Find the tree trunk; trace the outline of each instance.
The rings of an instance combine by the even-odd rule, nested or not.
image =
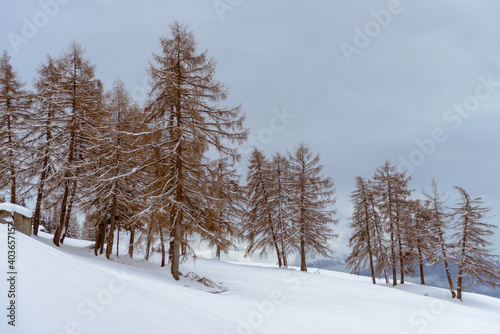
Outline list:
[[[95,235],[95,239],[94,252],[95,256],[98,256],[99,248],[101,247],[100,243],[100,239],[101,227],[102,221],[98,221],[96,234]]]
[[[64,243],[64,240],[69,229],[69,224],[72,211],[72,207],[73,207],[76,190],[76,181],[71,189],[71,191],[70,198],[67,211],[66,211],[64,227],[64,232],[60,240],[61,244]]]
[[[94,252],[96,257],[97,256],[102,253],[102,249],[104,244],[104,240],[103,236],[105,235],[107,218],[104,216],[98,219],[97,229],[96,234]],[[100,253],[98,252],[101,251]]]
[[[421,285],[425,285],[424,272],[423,263],[421,263],[419,264],[420,268],[420,273],[421,281]]]
[[[175,218],[173,222],[173,229],[171,235],[172,244],[171,245],[171,255],[172,259],[171,264],[171,274],[175,280],[179,280],[180,255],[182,243],[182,233],[183,213],[184,196],[183,195],[183,184],[184,180],[183,175],[183,167],[182,158],[184,154],[182,144],[182,124],[181,95],[182,94],[180,90],[182,79],[180,57],[179,53],[177,53],[177,60],[176,67],[178,88],[175,95],[174,111],[175,115],[175,129],[172,134],[176,140],[174,167],[176,174],[175,203],[173,209],[175,213]]]
[[[174,233],[173,229],[170,234],[170,239],[171,241],[169,243],[169,263],[171,264],[173,261],[174,248],[173,235],[173,231]]]
[[[16,204],[17,199],[16,198],[16,174],[14,169],[11,169],[11,197],[10,202],[14,204]]]
[[[11,186],[10,197],[10,201],[12,204],[16,204],[17,199],[16,198],[16,172],[14,166],[14,162],[11,133],[12,133],[10,120],[10,116],[7,116],[7,120],[8,138],[8,147],[12,149],[8,151],[9,153],[10,174]],[[9,102],[7,102],[7,106],[9,106]]]
[[[300,238],[301,244],[300,242],[301,251],[300,249],[301,263],[301,271],[307,272],[306,257],[306,249],[305,251],[306,244],[305,237],[304,214],[305,189],[305,181],[303,176],[300,179],[300,193],[301,197],[300,202],[300,214],[299,218],[300,228]],[[302,163],[302,176],[305,175],[304,170],[305,168]]]
[[[282,264],[283,266],[287,268],[288,267],[287,263],[287,259],[285,251],[285,247],[283,237],[283,229],[281,226],[281,239],[280,237],[281,245],[281,249],[280,251],[283,263]]]
[[[302,237],[301,239],[301,246],[300,244],[301,249],[300,253],[301,257],[301,271],[307,272],[306,258],[305,247],[305,241]]]
[[[99,236],[100,240],[99,256],[100,254],[101,256],[104,252],[104,249],[106,234],[108,222],[107,218],[105,218],[105,219],[102,223],[101,228],[101,232]]]
[[[38,236],[38,231],[40,223],[41,205],[42,200],[43,196],[43,188],[44,186],[42,181],[40,181],[40,184],[37,193],[37,198],[35,210],[33,218],[33,232],[35,236]],[[42,174],[41,179],[43,179],[45,174],[45,170]]]
[[[117,246],[116,255],[118,259],[119,256],[119,249],[120,233],[120,229],[119,224],[116,230],[117,230]]]
[[[149,259],[151,244],[151,240],[149,236],[147,239],[146,251],[145,256],[145,260],[148,261]]]
[[[187,255],[187,247],[188,243],[186,230],[185,230],[184,226],[180,226],[182,227],[181,232],[182,237],[181,242],[181,254],[183,257]]]
[[[457,300],[458,298],[461,302],[462,300],[462,268],[460,268],[458,272],[457,290]]]
[[[274,229],[272,223],[272,219],[270,210],[268,209],[267,211],[269,227],[272,235],[274,245],[276,250],[278,261],[279,266],[280,268],[283,266],[282,259],[279,248],[278,243]],[[266,197],[264,197],[266,205],[269,203],[267,195],[263,195]]]
[[[399,254],[400,260],[400,284],[404,284],[405,283],[404,278],[404,273],[405,269],[404,264],[404,259],[401,248]],[[401,247],[401,245],[399,246]]]
[[[370,216],[368,208],[368,203],[365,199],[364,203],[365,219],[365,227],[367,239],[367,243],[369,256],[369,260],[372,279],[373,284],[376,284],[375,270],[374,269],[373,258],[371,240],[369,221],[370,221]],[[363,196],[365,197],[365,190],[363,184],[362,187]]]
[[[134,250],[135,234],[135,228],[132,226],[130,229],[130,233],[129,250],[129,255],[132,260],[133,257]]]
[[[399,252],[400,266],[400,275],[401,279],[400,284],[404,284],[404,275],[405,269],[404,262],[404,258],[402,245],[401,236],[399,225],[399,223],[396,224],[397,230],[397,234]]]
[[[452,298],[456,298],[456,294],[454,288],[453,283],[448,264],[447,260],[447,256],[444,239],[443,232],[441,228],[440,228],[438,234],[439,232],[439,238],[441,246],[441,251],[446,272]]]
[[[111,210],[110,219],[110,225],[108,231],[107,241],[106,246],[106,258],[109,259],[112,253],[112,249],[114,244],[114,235],[115,227],[116,207],[116,201],[113,199]]]
[[[375,284],[376,284],[376,279],[374,270],[373,259],[371,254],[371,250],[370,253],[369,257],[370,263],[370,267],[372,279],[372,283]]]
[[[419,266],[421,282],[421,285],[425,285],[424,272],[424,267],[422,251],[421,246],[421,242],[420,238],[417,238],[417,247],[419,262]]]
[[[150,221],[150,225],[148,230],[147,241],[146,249],[145,260],[148,261],[149,259],[150,252],[152,240],[153,227],[153,223],[154,222]]]
[[[455,294],[453,283],[450,272],[447,260],[444,260],[444,263],[446,272],[452,298],[455,298],[456,296],[456,292]]]
[[[278,192],[280,197],[279,202],[279,211],[280,233],[281,253],[283,260],[283,266],[287,268],[288,267],[287,260],[285,245],[284,240],[284,234],[283,213],[283,204],[281,199],[282,195],[281,169],[281,163],[278,161],[277,171],[278,175],[278,185],[279,187]]]
[[[305,248],[306,244],[304,234],[304,227],[302,221],[301,224],[301,232],[300,245],[301,267],[301,271],[307,272],[306,257],[306,253]]]
[[[53,242],[56,246],[60,246],[59,244],[62,231],[65,222],[66,212],[67,201],[69,189],[68,180],[66,183],[62,201],[61,203],[61,207],[60,218],[59,224],[54,235]]]
[[[421,285],[425,285],[424,272],[423,263],[420,263],[420,273],[421,281]]]
[[[283,266],[282,258],[279,247],[277,241],[274,242],[274,243],[277,254],[278,260],[278,264],[280,268]]]
[[[175,219],[175,212],[172,206],[169,210],[170,214],[169,215],[170,222],[169,220],[169,226],[171,226],[169,233],[168,254],[168,258],[170,265],[171,265],[173,261],[174,247],[174,241],[173,243],[174,237],[174,228],[173,230]]]
[[[443,260],[446,272],[452,298],[455,298],[456,296],[451,275],[448,263],[445,256]],[[445,255],[445,251],[443,249],[444,253]]]
[[[463,258],[464,260],[466,254],[466,250],[467,226],[467,218],[465,218],[463,234],[462,247],[461,262],[460,260],[458,270],[457,291],[457,300],[458,298],[461,302],[462,300],[462,286],[463,266]]]
[[[173,231],[173,252],[172,257],[171,272],[175,280],[179,280],[180,255],[181,247],[182,230],[181,226],[182,216],[182,209],[179,208],[179,210]]]
[[[109,228],[107,244],[106,251],[106,258],[109,259],[112,253],[112,250],[114,242],[114,234],[115,226],[116,212],[117,206],[116,199],[116,195],[113,195],[110,222],[110,228]]]
[[[392,221],[390,223],[390,229],[391,249],[391,259],[393,283],[393,287],[397,285],[396,258],[395,250],[394,231],[394,225]]]
[[[382,256],[380,255],[384,253],[380,234],[380,230],[379,221],[378,218],[374,223],[374,231],[376,235],[375,237],[377,250],[377,258]],[[386,283],[387,284],[389,284],[389,278],[387,274],[387,265],[384,264],[381,268],[383,272]],[[374,204],[372,200],[371,202],[372,212],[375,212]]]
[[[397,270],[396,257],[395,244],[394,231],[393,210],[393,201],[390,190],[392,189],[392,185],[391,185],[389,172],[386,172],[387,188],[389,190],[388,195],[388,203],[389,207],[388,211],[390,235],[391,247],[391,259],[393,283],[393,287],[397,285]]]
[[[218,244],[216,247],[216,257],[219,261],[220,260],[221,250],[220,246]]]
[[[162,258],[161,261],[161,267],[165,267],[166,263],[166,257],[165,246],[164,242],[165,243],[163,234],[163,230],[160,225],[159,235],[160,233],[160,242]]]

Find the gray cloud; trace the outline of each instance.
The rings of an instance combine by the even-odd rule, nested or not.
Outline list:
[[[499,130],[500,89],[486,100],[455,130],[443,118],[446,110],[473,94],[481,76],[500,81],[500,22],[496,16],[500,8],[500,4],[489,1],[449,1],[400,0],[402,10],[384,27],[348,63],[339,46],[342,42],[353,44],[356,26],[362,30],[374,17],[372,13],[387,9],[390,1],[365,2],[321,0],[312,2],[298,1],[243,1],[225,14],[222,22],[211,0],[171,1],[154,0],[145,2],[109,0],[72,1],[60,6],[59,10],[37,34],[15,52],[8,38],[9,33],[22,35],[23,17],[29,20],[41,9],[38,3],[30,1],[3,2],[0,14],[0,43],[12,56],[12,62],[24,80],[31,81],[36,68],[47,54],[58,55],[72,39],[86,46],[88,55],[97,66],[97,74],[109,88],[114,79],[121,78],[131,90],[142,86],[152,51],[159,51],[158,35],[168,34],[168,24],[176,19],[188,24],[194,31],[201,51],[207,49],[218,61],[218,77],[230,87],[229,105],[243,104],[253,136],[269,125],[273,109],[285,107],[297,117],[266,146],[266,152],[287,151],[303,140],[321,153],[326,173],[334,177],[338,191],[338,208],[343,220],[339,230],[345,231],[350,210],[349,195],[357,175],[370,177],[376,167],[389,158],[397,164],[401,156],[407,159],[417,147],[414,141],[428,139],[435,128],[442,128],[447,136],[414,172],[412,186],[419,191],[434,177],[443,188],[453,193],[452,185],[461,185],[477,196],[481,196],[494,208],[490,222],[498,224],[498,205],[500,198],[498,171],[500,160],[497,152],[500,142]],[[498,231],[496,247],[500,250],[500,235]]]

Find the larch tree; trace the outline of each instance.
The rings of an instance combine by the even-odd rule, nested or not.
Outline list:
[[[90,159],[84,172],[86,176],[82,181],[83,195],[89,210],[101,213],[102,218],[95,222],[109,224],[106,240],[106,258],[110,258],[114,242],[114,233],[120,226],[124,226],[129,223],[134,213],[131,209],[141,181],[136,172],[141,160],[143,148],[136,145],[138,138],[135,134],[138,106],[134,105],[122,81],[116,80],[113,85],[112,90],[104,95],[104,106],[95,117],[94,126],[91,130],[92,134],[90,141],[92,145],[88,150]],[[98,229],[96,239],[102,239],[103,237]]]
[[[370,270],[373,284],[376,284],[376,274],[374,260],[376,258],[377,242],[378,233],[375,230],[377,222],[376,219],[377,215],[374,211],[373,200],[373,194],[370,183],[366,180],[360,177],[356,177],[356,189],[352,192],[351,197],[354,209],[349,226],[352,231],[349,241],[349,245],[351,249],[351,253],[346,261],[346,268],[352,272],[357,274],[368,266]]]
[[[193,33],[184,25],[174,22],[171,26],[171,36],[160,38],[162,50],[160,54],[154,54],[153,61],[149,69],[151,89],[149,100],[146,107],[147,121],[155,125],[154,131],[160,132],[161,146],[156,147],[161,153],[159,157],[167,167],[157,184],[161,190],[160,198],[165,212],[169,212],[171,249],[171,274],[178,281],[181,250],[181,245],[187,232],[199,233],[200,214],[203,210],[203,204],[209,202],[204,196],[199,182],[204,171],[205,162],[203,156],[209,149],[213,149],[223,156],[227,156],[234,162],[240,159],[235,144],[241,145],[247,139],[247,131],[242,127],[244,118],[240,106],[227,108],[220,106],[220,102],[225,101],[228,93],[224,85],[215,79],[216,64],[214,59],[209,58],[207,52],[198,53]]]
[[[260,150],[254,148],[249,159],[246,193],[247,203],[247,210],[246,221],[243,233],[248,242],[246,254],[249,255],[260,249],[260,257],[266,254],[269,249],[275,250],[278,260],[279,267],[283,265],[281,252],[278,240],[278,236],[279,226],[273,212],[273,206],[271,200],[271,195],[274,181],[270,162]]]
[[[399,261],[400,275],[401,284],[404,284],[404,279],[405,275],[412,276],[416,274],[416,268],[419,267],[420,259],[424,260],[425,238],[419,234],[423,229],[419,229],[419,225],[426,221],[422,219],[424,211],[422,210],[418,212],[420,208],[416,206],[416,202],[407,197],[402,200],[398,201],[397,212],[399,224],[395,225],[396,227],[397,253]]]
[[[333,233],[332,225],[336,224],[338,220],[333,218],[335,212],[331,207],[336,201],[332,197],[335,191],[333,181],[330,177],[326,177],[320,174],[324,166],[319,163],[320,159],[319,154],[314,155],[311,148],[304,144],[299,144],[293,153],[289,153],[290,168],[290,172],[294,181],[293,195],[291,199],[292,221],[298,232],[295,239],[295,246],[300,253],[301,263],[301,271],[307,271],[306,256],[313,256],[317,254],[324,256],[331,256],[333,252],[330,248],[329,241],[338,236]]]
[[[373,177],[375,194],[377,206],[379,212],[385,228],[385,232],[389,233],[390,239],[390,253],[393,281],[393,285],[397,285],[397,271],[398,265],[397,261],[399,260],[399,265],[401,277],[401,283],[404,283],[404,275],[405,269],[403,249],[403,237],[404,227],[402,219],[404,215],[404,210],[408,198],[411,192],[408,188],[409,177],[404,173],[398,173],[395,166],[387,160],[381,167],[377,168]]]
[[[133,221],[137,222],[141,220],[141,224],[132,224],[128,227],[131,233],[129,245],[129,255],[132,257],[134,250],[134,244],[137,243],[140,247],[141,243],[145,243],[146,253],[145,259],[149,260],[149,253],[152,245],[159,236],[161,245],[162,257],[162,266],[165,266],[165,247],[163,243],[171,239],[169,251],[170,261],[172,256],[173,242],[170,237],[172,231],[174,216],[173,204],[172,196],[165,198],[167,194],[171,191],[172,181],[169,177],[174,166],[174,161],[171,152],[171,120],[166,121],[161,118],[156,120],[152,119],[146,119],[145,127],[142,132],[143,144],[146,153],[145,157],[138,167],[141,172],[144,172],[144,185],[137,195],[136,201],[138,212],[134,217]],[[136,239],[136,230],[141,231]]]
[[[291,214],[290,201],[292,197],[293,185],[293,179],[290,170],[290,165],[287,157],[276,151],[270,162],[272,179],[270,197],[270,202],[272,209],[272,219],[277,225],[277,239],[283,263],[283,266],[288,267],[288,255],[291,251],[291,241],[294,234],[293,226],[291,223]]]
[[[131,215],[129,218],[122,222],[122,227],[129,232],[129,238],[128,253],[131,259],[133,258],[136,241],[136,236],[144,232],[144,224],[141,217],[144,217],[144,210],[148,208],[147,196],[145,197],[145,190],[152,179],[147,166],[144,168],[144,162],[149,160],[149,150],[147,149],[151,143],[152,138],[149,134],[149,129],[144,121],[144,110],[134,103],[130,111],[127,115],[127,123],[125,131],[121,130],[121,135],[125,135],[129,139],[128,143],[127,156],[131,158],[127,165],[133,167],[129,174],[125,176],[129,186],[127,196],[132,199],[127,203],[127,208]]]
[[[61,147],[59,141],[61,130],[59,119],[64,116],[65,106],[65,98],[63,94],[61,85],[62,75],[61,67],[58,61],[47,55],[46,63],[42,63],[37,70],[37,75],[34,81],[34,85],[35,89],[33,111],[30,116],[30,144],[33,158],[30,163],[29,172],[30,177],[36,181],[37,189],[37,193],[33,220],[34,234],[37,235],[42,213],[42,206],[44,202],[54,191],[55,182],[51,182],[58,168],[59,156],[61,152]],[[44,209],[50,209],[49,206]]]
[[[371,212],[373,213],[373,227],[374,241],[375,241],[374,245],[376,252],[375,252],[377,260],[376,263],[376,273],[383,273],[386,283],[389,283],[389,280],[387,272],[387,268],[390,267],[390,255],[389,248],[391,248],[387,246],[386,234],[384,228],[383,221],[379,212],[378,211],[373,192],[373,185],[371,179],[370,182],[372,191],[372,195],[370,199]]]
[[[443,262],[452,298],[456,298],[456,294],[449,267],[449,263],[451,259],[450,249],[450,245],[447,241],[445,235],[450,223],[450,214],[445,211],[445,207],[444,192],[439,192],[435,180],[432,180],[431,186],[431,190],[429,193],[424,191],[423,193],[427,200],[427,205],[426,205],[430,215],[429,242],[429,251],[430,255],[427,262],[431,265],[442,263]]]
[[[415,251],[411,252],[416,254],[416,262],[418,263],[421,282],[421,285],[425,285],[425,274],[424,269],[425,263],[430,257],[431,229],[431,221],[432,213],[426,204],[419,200],[409,202],[412,213],[410,233],[407,242]]]
[[[457,299],[462,300],[462,291],[466,288],[478,283],[487,283],[494,287],[500,287],[500,271],[492,261],[495,257],[497,260],[500,256],[492,254],[489,248],[493,243],[488,239],[494,235],[493,229],[497,226],[484,222],[485,216],[491,209],[485,206],[481,197],[472,198],[463,188],[457,186],[456,188],[460,194],[461,198],[454,210],[455,219],[453,226],[456,231],[453,236],[456,243],[456,254],[458,266],[457,289]]]
[[[403,192],[407,190],[407,196],[403,193],[401,197],[397,197],[397,214],[399,223],[395,225],[397,233],[398,253],[400,272],[400,281],[403,285],[405,275],[413,276],[417,272],[415,271],[416,265],[419,261],[418,248],[423,245],[424,238],[418,239],[417,222],[421,222],[421,219],[415,219],[415,214],[414,203],[410,198],[411,190],[408,189],[408,182],[409,180],[404,173],[398,173],[403,186],[402,187]]]
[[[204,190],[206,191],[206,198],[211,202],[204,205],[204,211],[201,216],[203,220],[200,224],[200,229],[202,240],[207,240],[210,247],[216,247],[216,258],[220,260],[221,252],[228,254],[230,249],[234,244],[234,240],[241,235],[240,226],[244,212],[243,203],[243,188],[239,183],[239,177],[236,172],[232,163],[226,159],[221,158],[211,162],[208,166]]]
[[[10,198],[10,203],[19,204],[18,191],[21,187],[23,178],[20,174],[26,167],[26,158],[29,156],[26,144],[27,130],[26,121],[30,115],[28,113],[31,102],[31,94],[23,89],[24,85],[21,81],[10,63],[10,57],[5,50],[0,60],[0,189],[9,188]]]
[[[59,58],[62,73],[60,94],[64,97],[65,114],[57,121],[62,122],[61,144],[64,149],[60,157],[61,161],[57,176],[61,194],[58,200],[60,204],[59,217],[59,225],[54,235],[53,242],[57,246],[64,241],[63,231],[67,231],[73,207],[77,198],[81,174],[89,160],[87,155],[90,142],[90,129],[94,128],[95,115],[102,106],[102,86],[100,81],[95,78],[94,71],[95,67],[84,55],[84,49],[79,43],[72,42],[65,53]]]

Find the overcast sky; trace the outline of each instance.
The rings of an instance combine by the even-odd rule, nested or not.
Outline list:
[[[253,141],[271,155],[277,150],[287,152],[303,141],[321,154],[325,174],[332,177],[336,184],[338,217],[342,220],[337,230],[342,237],[336,244],[345,245],[349,233],[345,226],[352,209],[349,197],[356,176],[371,177],[375,169],[387,159],[412,173],[411,187],[419,193],[435,178],[441,189],[449,192],[452,207],[456,198],[454,185],[462,186],[473,196],[480,196],[493,208],[489,222],[499,225],[500,106],[500,2],[493,1],[421,0],[382,1],[208,0],[84,0],[43,0],[39,1],[3,0],[0,5],[0,48],[8,51],[21,78],[29,84],[46,54],[58,57],[74,39],[86,47],[87,55],[97,67],[96,75],[109,89],[116,78],[123,80],[136,100],[144,103],[146,70],[152,54],[159,51],[159,36],[169,34],[169,24],[176,20],[187,24],[194,32],[200,51],[206,50],[218,61],[217,78],[230,87],[229,105],[242,104]],[[500,250],[500,231],[496,231],[496,247]]]

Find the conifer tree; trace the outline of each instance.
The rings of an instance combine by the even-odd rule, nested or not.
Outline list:
[[[377,247],[376,247],[378,235],[375,230],[377,222],[375,219],[377,215],[372,204],[373,200],[373,193],[368,182],[360,177],[356,177],[356,189],[352,192],[351,197],[354,207],[354,211],[349,226],[352,230],[351,236],[349,240],[349,245],[352,250],[350,255],[346,261],[346,268],[352,272],[359,274],[360,270],[365,269],[368,264],[373,284],[376,284],[376,275],[374,261]]]
[[[200,222],[199,226],[202,238],[208,240],[209,246],[216,248],[216,258],[220,260],[221,252],[228,254],[230,247],[234,245],[234,239],[240,236],[241,232],[239,226],[242,219],[244,210],[243,206],[243,190],[239,183],[239,177],[236,172],[232,163],[226,159],[221,158],[211,162],[208,166],[205,185],[206,197],[210,202],[206,204],[202,215],[203,221]]]
[[[405,181],[405,176],[403,173],[399,174],[403,185],[402,189],[407,191],[407,195],[404,195],[398,198],[396,209],[397,207],[398,224],[396,224],[396,231],[400,272],[400,281],[403,285],[405,275],[413,276],[416,272],[415,271],[416,264],[419,263],[419,256],[418,249],[423,246],[423,238],[418,239],[417,221],[421,222],[422,218],[416,219],[414,203],[410,198],[411,191],[407,189],[408,180]]]
[[[142,148],[136,145],[138,138],[134,133],[140,114],[139,107],[133,104],[123,82],[118,80],[113,83],[112,90],[105,95],[104,106],[95,116],[95,126],[91,129],[92,133],[91,140],[92,145],[88,152],[90,159],[84,172],[86,176],[82,182],[83,197],[86,201],[90,210],[101,212],[109,223],[107,234],[107,241],[106,256],[109,260],[114,243],[114,234],[118,227],[127,225],[134,214],[131,209],[137,193],[142,181],[136,172],[141,160]],[[96,238],[103,238],[99,233]]]
[[[246,252],[247,256],[260,249],[260,256],[265,255],[269,249],[275,249],[278,260],[279,267],[283,266],[282,258],[278,241],[278,232],[280,227],[273,212],[273,206],[271,202],[271,195],[274,182],[270,162],[260,150],[254,148],[251,154],[249,161],[246,192],[248,211],[244,231],[244,235],[249,243]]]
[[[408,242],[415,251],[411,252],[416,255],[416,262],[418,263],[421,282],[421,285],[425,285],[425,275],[424,270],[425,260],[429,259],[431,236],[430,232],[431,230],[431,216],[432,214],[426,205],[419,200],[417,200],[408,202],[411,206],[412,214],[411,226],[409,230],[410,232]],[[408,263],[412,266],[412,262]]]
[[[59,141],[61,130],[60,122],[57,121],[64,114],[65,108],[65,98],[62,93],[62,76],[61,67],[58,61],[47,55],[47,60],[37,69],[37,76],[34,82],[36,92],[34,96],[34,106],[33,111],[30,116],[30,142],[33,159],[30,163],[29,170],[29,174],[32,179],[36,180],[37,188],[37,194],[33,219],[34,230],[34,234],[37,235],[42,213],[42,205],[49,197],[54,192],[56,184],[53,179],[55,173],[58,168],[59,156],[61,152],[61,146]],[[50,210],[50,206],[45,208]]]
[[[240,158],[233,144],[242,144],[248,135],[242,124],[244,118],[240,107],[226,108],[220,106],[219,102],[226,101],[227,91],[223,84],[215,79],[215,61],[208,58],[207,52],[197,53],[193,32],[188,31],[187,27],[176,22],[171,25],[171,36],[160,38],[162,53],[153,55],[154,63],[150,66],[151,88],[149,101],[146,107],[147,121],[155,126],[152,130],[158,132],[159,142],[155,143],[159,154],[159,158],[167,168],[155,184],[160,191],[161,202],[165,212],[169,212],[171,248],[171,272],[175,280],[179,279],[179,268],[182,243],[187,232],[199,232],[197,220],[203,210],[203,204],[207,203],[199,182],[202,178],[205,163],[203,156],[209,149],[213,149],[223,156],[227,156],[234,162]]]
[[[449,263],[451,259],[450,246],[446,240],[445,233],[450,222],[450,215],[445,210],[445,200],[443,200],[444,193],[439,192],[435,180],[432,180],[430,193],[422,192],[427,199],[427,206],[430,215],[429,242],[430,247],[429,249],[430,255],[428,261],[431,266],[442,262],[444,265],[449,286],[452,298],[456,298],[456,295],[449,267]]]
[[[390,267],[390,258],[389,247],[387,247],[386,233],[384,231],[384,227],[383,222],[375,204],[375,199],[373,191],[373,185],[371,180],[369,180],[370,187],[372,191],[370,199],[371,212],[373,213],[373,222],[374,244],[376,252],[375,252],[377,260],[376,263],[376,273],[383,273],[386,283],[389,283],[389,279],[387,273],[387,268]]]
[[[300,144],[293,152],[289,154],[290,170],[295,185],[291,201],[292,217],[292,221],[298,231],[295,243],[295,247],[299,250],[301,259],[301,271],[307,271],[306,259],[308,255],[313,256],[317,254],[324,256],[329,256],[333,253],[329,246],[328,242],[333,238],[338,236],[333,233],[332,226],[338,222],[333,217],[335,211],[330,207],[335,203],[335,199],[331,197],[335,193],[333,181],[330,177],[325,177],[320,173],[324,167],[319,162],[319,154],[313,155],[311,148],[304,144]]]
[[[26,158],[29,156],[26,144],[28,111],[31,103],[31,94],[23,89],[24,85],[19,79],[17,74],[10,63],[10,57],[5,50],[0,60],[0,190],[9,186],[10,202],[15,204],[19,204],[18,191],[21,188],[23,177],[21,173],[25,168]]]
[[[60,94],[64,99],[65,113],[58,119],[63,129],[60,135],[61,144],[64,149],[60,156],[60,165],[57,176],[58,180],[58,185],[61,190],[61,194],[59,199],[60,209],[59,225],[54,235],[53,242],[57,247],[64,239],[63,230],[68,230],[69,222],[74,204],[79,192],[79,183],[85,164],[89,162],[87,149],[91,141],[90,130],[95,127],[95,115],[102,105],[102,86],[100,81],[95,78],[94,73],[95,66],[91,64],[89,60],[84,57],[84,49],[79,43],[72,42],[65,53],[59,58],[62,73]]]
[[[290,165],[287,157],[278,152],[277,151],[270,162],[272,179],[270,193],[270,204],[272,208],[272,219],[277,225],[277,230],[276,232],[278,244],[280,248],[280,253],[282,258],[283,266],[287,267],[288,265],[287,256],[291,249],[290,243],[294,234],[293,227],[291,223],[291,214],[290,201],[292,196],[293,186],[293,180],[290,171]]]
[[[472,198],[463,188],[456,186],[455,188],[459,191],[461,198],[454,210],[454,214],[456,219],[453,225],[456,231],[453,236],[455,240],[457,249],[458,272],[457,285],[457,298],[462,301],[462,293],[463,289],[478,283],[487,283],[494,287],[500,287],[500,271],[491,260],[500,256],[491,254],[491,250],[487,247],[493,245],[488,239],[494,235],[493,229],[497,226],[485,222],[485,214],[489,212],[490,208],[484,206],[484,203],[481,197]]]
[[[401,283],[404,283],[404,275],[405,269],[404,258],[403,239],[404,227],[402,219],[404,215],[404,209],[407,205],[407,201],[410,191],[408,188],[409,177],[404,173],[398,173],[395,166],[387,160],[384,165],[376,169],[374,177],[374,188],[377,206],[381,218],[385,227],[385,231],[390,235],[390,253],[393,281],[393,285],[397,285],[397,277],[396,279],[398,265],[397,260],[399,260],[399,265],[401,277]]]

